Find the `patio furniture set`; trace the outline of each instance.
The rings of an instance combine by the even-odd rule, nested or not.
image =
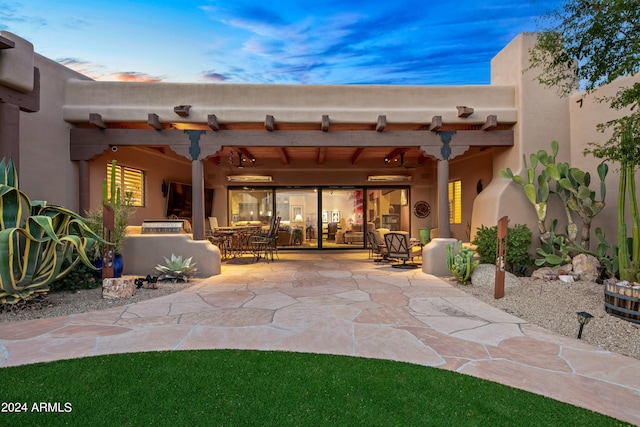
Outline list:
[[[412,261],[417,257],[421,257],[423,245],[418,239],[411,238],[408,232],[402,231],[389,231],[385,229],[380,229],[367,232],[370,255],[376,262],[394,262],[391,266],[395,268],[402,268],[404,269],[417,268],[422,264]]]
[[[208,236],[208,240],[220,248],[222,259],[240,258],[247,254],[252,255],[254,262],[262,258],[268,261],[274,259],[274,253],[277,257],[277,246],[278,230],[280,222],[280,217],[273,217],[267,230],[261,226],[251,225],[243,226],[221,227],[217,226],[217,219],[210,218],[211,229]]]

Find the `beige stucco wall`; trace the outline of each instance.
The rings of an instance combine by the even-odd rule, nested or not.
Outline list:
[[[426,86],[326,85],[271,85],[148,83],[98,82],[87,83],[78,81],[68,84],[67,104],[64,108],[64,119],[71,122],[86,121],[88,112],[100,113],[105,121],[146,121],[149,113],[157,113],[162,122],[207,123],[207,115],[215,113],[221,123],[262,122],[267,114],[273,115],[275,119],[290,123],[309,123],[320,122],[322,115],[328,114],[332,123],[374,123],[379,115],[386,115],[389,123],[429,123],[432,116],[441,115],[445,123],[484,123],[488,114],[497,114],[500,122],[515,122],[518,115],[513,103],[511,86]],[[467,118],[458,118],[456,109],[458,105],[474,106],[475,113]],[[191,105],[189,117],[180,117],[172,110],[176,105]]]
[[[497,175],[500,169],[510,167],[514,173],[522,175],[524,171],[523,154],[529,155],[541,149],[550,150],[551,141],[556,140],[560,143],[559,161],[568,161],[570,157],[569,100],[557,97],[555,89],[542,87],[535,80],[536,74],[534,70],[525,71],[528,67],[528,49],[534,45],[536,34],[519,34],[492,61],[491,85],[514,85],[514,102],[519,112],[518,121],[514,127],[514,147],[506,149],[495,149],[493,176],[492,182],[476,199],[473,207],[472,224],[472,236],[480,225],[493,226],[503,216],[508,216],[512,225],[524,223],[529,225],[534,233],[534,241],[538,236],[534,209],[525,196],[521,187]],[[559,206],[552,206],[549,213],[550,218],[561,216]]]
[[[50,203],[64,206],[75,211],[78,209],[78,166],[69,160],[69,130],[71,125],[65,122],[62,116],[62,110],[65,103],[65,84],[70,79],[89,79],[41,55],[35,54],[34,65],[40,70],[41,80],[40,110],[34,113],[20,112],[20,188],[28,194],[32,199],[45,200]]]
[[[601,160],[595,158],[591,155],[584,155],[584,151],[590,142],[602,144],[608,140],[611,135],[611,129],[603,133],[596,131],[596,125],[619,117],[630,112],[629,109],[619,111],[608,108],[608,102],[599,102],[598,98],[613,96],[623,87],[629,86],[640,81],[640,74],[633,77],[627,77],[619,79],[591,94],[578,93],[571,97],[569,102],[571,114],[571,154],[570,163],[572,167],[577,167],[590,173],[592,178],[591,188],[596,191],[596,196],[600,199],[599,180],[596,169]],[[619,179],[619,164],[609,162],[609,172],[606,179],[607,194],[605,199],[606,205],[604,210],[593,219],[591,240],[595,241],[595,227],[601,227],[610,241],[615,241],[617,230],[617,198]],[[627,199],[627,224],[630,224],[630,212]]]

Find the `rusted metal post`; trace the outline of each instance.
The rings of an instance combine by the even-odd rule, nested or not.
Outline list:
[[[496,259],[496,269],[494,293],[494,298],[497,299],[504,297],[505,266],[506,264],[506,242],[508,226],[508,217],[504,216],[498,221],[497,232]]]
[[[114,277],[114,265],[115,251],[113,245],[108,245],[104,244],[101,251],[102,261],[102,279]],[[103,237],[107,242],[112,242],[113,235],[115,228],[115,217],[113,209],[107,205],[103,205]]]

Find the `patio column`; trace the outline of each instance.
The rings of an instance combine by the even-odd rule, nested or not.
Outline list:
[[[438,200],[438,238],[451,238],[451,231],[449,219],[450,214],[449,209],[448,181],[449,177],[449,161],[465,152],[469,149],[469,145],[450,145],[456,131],[436,131],[442,142],[442,146],[438,147],[430,146],[420,146],[421,150],[427,155],[431,156],[437,159],[437,178]]]
[[[222,148],[221,144],[216,142],[211,138],[200,138],[207,133],[202,130],[183,130],[188,136],[189,141],[188,145],[181,142],[169,144],[170,148],[178,154],[183,156],[192,161],[192,218],[193,240],[205,240],[204,195],[204,161],[208,156],[215,155]]]
[[[450,215],[448,192],[449,164],[449,161],[444,159],[438,159],[437,164],[437,183],[438,205],[438,237],[447,238],[451,237],[451,231],[449,219]]]
[[[201,157],[200,139],[201,135],[206,133],[205,131],[185,130],[184,132],[187,134],[190,141],[190,145],[188,150],[192,163],[192,231],[194,240],[205,240],[204,210],[204,170],[203,161]]]
[[[202,160],[192,160],[192,218],[193,240],[205,240],[205,233],[204,216],[205,212],[204,205],[204,169]]]

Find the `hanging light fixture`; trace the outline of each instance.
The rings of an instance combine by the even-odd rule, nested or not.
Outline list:
[[[236,165],[234,161],[234,152],[230,150],[229,155],[229,163],[231,166],[235,166],[234,165],[238,168],[243,168],[246,161],[250,161],[250,162],[255,164],[256,160],[253,156],[250,159],[243,155],[242,151],[238,151],[237,154],[238,160]]]

